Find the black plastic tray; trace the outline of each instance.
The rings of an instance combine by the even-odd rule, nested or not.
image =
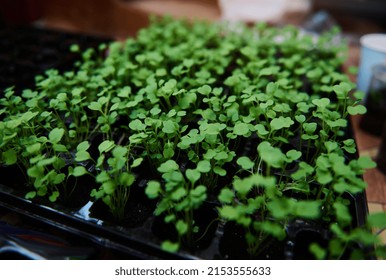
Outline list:
[[[1,93],[5,88],[12,86],[16,86],[16,88],[27,88],[34,85],[34,77],[49,69],[68,70],[73,66],[74,62],[80,58],[78,54],[70,51],[70,47],[74,44],[78,44],[81,49],[91,48],[95,48],[101,44],[109,41],[109,38],[101,38],[80,34],[67,33],[63,31],[45,29],[30,27],[0,27],[0,89]]]
[[[127,228],[90,217],[80,213],[95,203],[91,201],[75,209],[68,210],[52,205],[37,204],[25,199],[16,190],[8,187],[4,177],[0,183],[0,206],[43,223],[50,227],[54,227],[85,239],[99,247],[118,252],[128,259],[221,259],[232,258],[225,253],[221,251],[220,247],[226,239],[233,243],[232,236],[225,238],[227,226],[220,221],[213,229],[213,237],[208,246],[193,253],[189,253],[183,250],[177,253],[169,253],[161,249],[160,244],[162,240],[152,233],[152,227],[157,218],[151,215],[142,225]],[[87,47],[96,47],[107,39],[95,38],[87,36],[37,29],[24,28],[15,30],[0,30],[0,66],[0,90],[13,85],[23,88],[33,85],[33,77],[50,68],[55,68],[61,70],[69,69],[78,58],[76,54],[69,52],[69,47],[76,42],[83,49]],[[305,258],[302,248],[307,245],[297,241],[301,237],[304,242],[304,232],[312,234],[308,237],[313,239],[314,231],[308,230],[313,225],[308,225],[301,221],[295,221],[287,227],[288,238],[279,244],[279,255],[265,256],[266,258],[293,259]],[[367,215],[367,205],[365,192],[350,198],[352,205],[351,211],[354,216],[353,226],[364,225]],[[38,56],[45,52],[55,59],[39,62]],[[321,232],[317,232],[317,238],[328,238]],[[15,46],[21,46],[16,49],[12,49]],[[348,132],[352,135],[350,128]],[[233,258],[238,258],[237,254]]]
[[[0,184],[0,206],[37,220],[51,226],[89,240],[97,246],[118,252],[129,259],[225,259],[229,257],[221,253],[219,248],[223,238],[225,225],[220,222],[215,229],[213,238],[209,246],[205,249],[196,251],[194,254],[182,251],[175,253],[169,253],[161,249],[159,245],[161,241],[151,233],[151,227],[155,221],[155,217],[151,217],[142,225],[132,228],[127,228],[118,225],[108,224],[101,220],[91,218],[87,219],[76,211],[57,210],[52,207],[34,203],[19,196],[12,189]],[[304,259],[308,257],[304,252],[306,247],[313,241],[327,240],[328,236],[324,232],[325,229],[319,228],[300,220],[296,220],[287,227],[287,238],[279,246],[280,253],[271,256],[267,256],[268,259]],[[365,223],[367,212],[367,204],[365,194],[364,193],[349,198],[352,202],[353,226],[359,226]],[[243,256],[235,254],[232,258],[243,258]],[[90,206],[93,202],[90,202],[79,209]],[[225,238],[229,240],[229,236]]]

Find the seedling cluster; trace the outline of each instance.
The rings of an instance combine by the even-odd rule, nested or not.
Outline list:
[[[313,242],[309,248],[316,258],[367,258],[376,254],[384,256],[384,251],[375,235],[371,234],[370,227],[385,227],[385,218],[382,214],[370,216],[366,224],[356,224],[351,210],[357,195],[365,190],[366,185],[362,178],[365,169],[376,166],[368,157],[357,158],[355,144],[349,133],[349,115],[365,114],[361,93],[354,91],[355,85],[340,71],[345,58],[345,45],[334,40],[337,33],[333,31],[317,38],[304,34],[294,27],[275,28],[260,24],[250,28],[241,25],[231,29],[222,24],[194,23],[166,18],[154,20],[149,27],[140,31],[137,38],[85,50],[72,71],[62,73],[53,69],[36,78],[36,87],[17,93],[10,87],[0,99],[0,139],[1,163],[3,167],[17,165],[25,178],[24,192],[27,199],[47,198],[51,202],[67,204],[82,187],[89,195],[90,200],[103,200],[115,221],[123,225],[131,192],[136,187],[150,200],[157,202],[154,214],[166,225],[172,225],[171,236],[161,242],[162,248],[169,251],[200,250],[200,241],[214,227],[233,223],[245,238],[247,258],[261,257],[270,241],[287,239],[289,225],[298,220],[319,224],[331,234],[325,245]],[[216,217],[208,223],[200,223],[199,210],[210,205]],[[75,45],[73,51],[80,51]]]

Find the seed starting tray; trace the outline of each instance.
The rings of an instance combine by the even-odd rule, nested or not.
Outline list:
[[[0,206],[43,224],[42,232],[45,227],[55,228],[86,241],[89,246],[94,246],[99,250],[106,250],[114,252],[107,258],[146,259],[226,259],[226,252],[219,252],[220,243],[226,240],[236,244],[240,236],[225,236],[226,226],[220,222],[212,228],[213,237],[208,246],[194,254],[182,251],[178,253],[169,253],[161,249],[159,238],[151,234],[152,228],[156,222],[156,217],[150,217],[140,226],[128,228],[117,225],[110,225],[100,220],[88,217],[84,214],[95,202],[90,202],[75,210],[62,209],[35,203],[25,199],[14,190],[8,186],[6,179],[2,178],[0,182]],[[34,77],[49,69],[57,69],[61,71],[69,70],[79,58],[79,54],[70,51],[70,45],[77,44],[83,50],[90,47],[94,48],[110,40],[75,34],[70,34],[58,31],[25,27],[21,28],[0,28],[0,92],[11,86],[15,86],[16,91],[34,86]],[[288,238],[277,248],[281,255],[272,256],[273,259],[277,258],[290,259],[305,258],[303,249],[313,241],[307,239],[308,232],[319,235],[320,238],[328,238],[324,232],[315,230],[312,225],[305,225],[303,221],[295,221],[287,227]],[[367,204],[364,192],[349,199],[353,202],[351,211],[355,214],[353,224],[358,225],[364,225],[367,213]],[[3,170],[0,174],[4,176],[7,172]],[[95,258],[95,254],[88,257]],[[208,213],[202,213],[204,217]],[[307,245],[298,246],[303,243]],[[8,175],[13,173],[8,171]]]

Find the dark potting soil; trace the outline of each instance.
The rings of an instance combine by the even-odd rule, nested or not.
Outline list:
[[[259,247],[256,255],[252,255],[247,251],[248,246],[245,237],[245,230],[242,226],[238,225],[233,222],[227,222],[224,227],[223,235],[220,241],[219,248],[220,254],[223,259],[250,259],[273,260],[279,260],[284,259],[284,249],[286,244],[285,241],[280,241],[272,237],[268,237],[263,241]]]
[[[188,251],[194,252],[208,248],[210,246],[215,234],[218,225],[217,214],[215,210],[211,204],[205,203],[201,208],[195,211],[193,215],[194,219],[195,226],[198,226],[198,231],[193,233],[193,242],[189,245],[184,238],[182,241],[182,247]],[[176,242],[178,239],[178,234],[173,223],[165,223],[164,219],[165,215],[161,215],[156,217],[152,225],[151,229],[154,235],[158,237],[161,240],[168,240]]]
[[[27,179],[26,175],[24,175],[21,169],[16,165],[11,165],[9,166],[0,166],[0,172],[1,184],[11,188],[17,191],[24,191],[28,188]]]
[[[328,240],[323,237],[321,232],[317,230],[313,229],[306,229],[298,231],[295,238],[292,242],[288,242],[293,246],[287,246],[286,254],[287,258],[298,260],[308,260],[315,259],[314,255],[309,250],[310,245],[316,243],[322,248],[326,248],[328,245]]]
[[[142,226],[148,218],[152,217],[156,206],[156,202],[144,198],[143,194],[140,194],[138,190],[135,190],[135,187],[132,187],[128,202],[125,209],[125,217],[120,221],[115,220],[108,207],[102,200],[98,200],[94,202],[90,209],[90,217],[98,219],[103,221],[107,225],[118,225],[130,228]]]
[[[36,75],[42,74],[45,70],[54,68],[63,71],[71,69],[74,62],[80,59],[80,54],[69,51],[72,44],[78,44],[81,49],[85,49],[91,47],[96,47],[100,44],[108,41],[110,39],[93,37],[85,35],[73,34],[66,33],[55,30],[42,29],[31,27],[0,27],[0,38],[5,38],[0,41],[0,92],[11,86],[15,86],[17,91],[24,88],[29,88],[34,85],[34,79]]]

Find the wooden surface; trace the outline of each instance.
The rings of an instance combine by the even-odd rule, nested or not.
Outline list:
[[[364,178],[368,185],[367,194],[367,199],[369,203],[377,203],[382,204],[386,212],[386,175],[376,168],[368,170],[364,175]],[[359,155],[365,156],[369,156],[375,159],[378,154],[379,146],[381,142],[380,137],[376,137],[369,134],[362,130],[359,126],[360,116],[356,116],[352,118],[352,123],[357,144]]]
[[[365,171],[364,179],[368,186],[366,191],[369,213],[386,212],[386,175],[376,168]],[[375,160],[378,155],[379,148],[381,143],[381,138],[371,135],[359,127],[361,116],[354,116],[351,118],[354,135],[357,145],[358,152],[360,156],[369,156]],[[360,53],[358,44],[350,46],[349,55],[346,65],[346,69],[351,66],[359,66]],[[386,229],[380,235],[385,245],[386,243]],[[351,76],[352,80],[355,81],[357,77]]]
[[[217,0],[148,0],[64,0],[39,0],[42,4],[41,18],[40,24],[46,27],[62,29],[69,31],[105,36],[118,39],[130,36],[134,36],[139,29],[148,25],[149,15],[170,15],[178,18],[197,19],[211,21],[215,21],[220,19],[221,13]]]

